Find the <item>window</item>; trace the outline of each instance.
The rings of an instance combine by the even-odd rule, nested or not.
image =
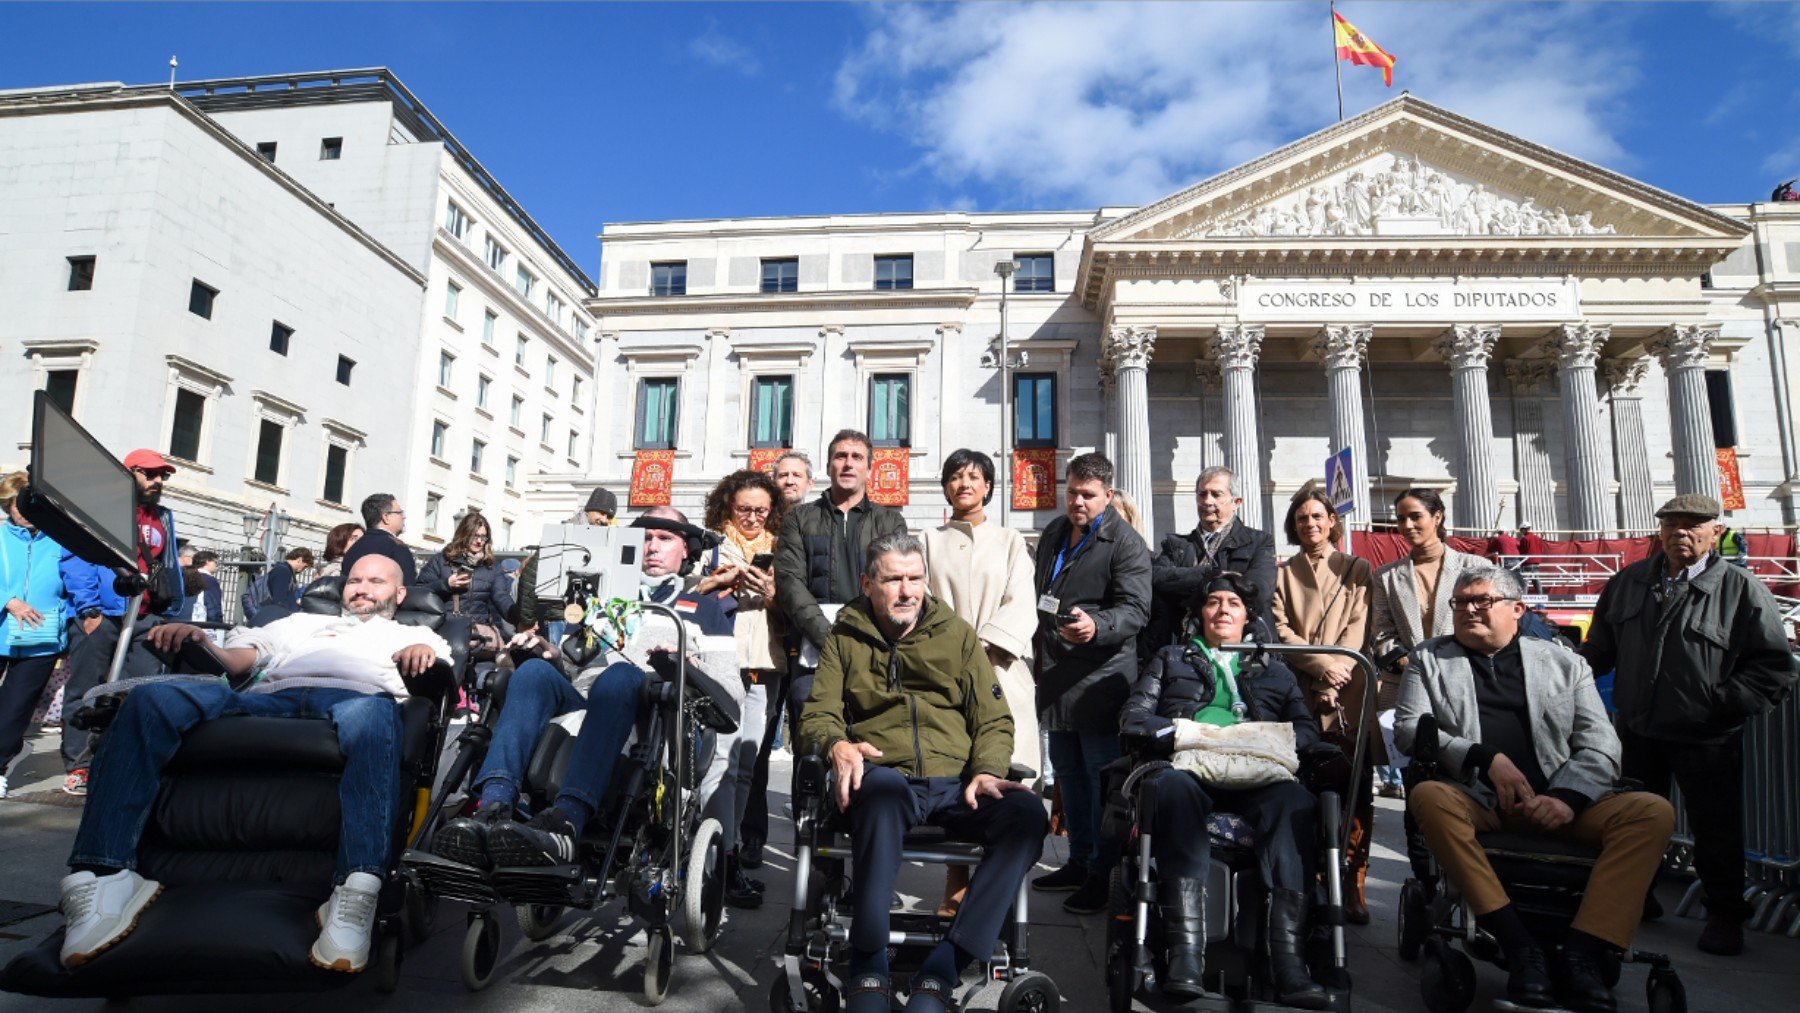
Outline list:
[[[651,296],[678,296],[686,294],[686,284],[687,266],[686,262],[671,262],[667,263],[651,263]]]
[[[325,478],[322,498],[331,503],[344,503],[344,490],[348,459],[348,449],[340,445],[332,444],[327,447],[325,463]]]
[[[518,395],[514,395],[511,400],[511,404],[509,418],[509,424],[515,428],[519,428],[522,423],[522,407],[525,399]]]
[[[435,533],[438,526],[442,495],[434,493],[427,493],[424,522],[424,528],[427,533]]]
[[[1014,291],[1022,293],[1033,292],[1055,292],[1053,256],[1047,253],[1019,255],[1016,259],[1018,267],[1014,277]]]
[[[76,391],[78,386],[79,370],[73,369],[49,370],[46,375],[45,389],[48,399],[73,416]]]
[[[517,474],[517,469],[519,462],[519,458],[515,456],[508,456],[505,461],[504,482],[507,487],[512,487],[516,486]]]
[[[677,378],[644,378],[639,381],[635,441],[635,449],[674,449],[677,433],[677,411],[676,400],[679,384]]]
[[[578,449],[579,434],[576,430],[571,429],[568,434],[566,455],[569,459],[573,460],[577,459]]]
[[[1710,417],[1716,448],[1736,447],[1738,438],[1730,372],[1722,370],[1707,370],[1705,377]]]
[[[471,446],[470,469],[472,473],[477,474],[481,473],[486,445],[481,439],[474,439]]]
[[[191,283],[189,309],[191,313],[206,319],[211,319],[218,290],[207,285],[196,279]]]
[[[198,392],[184,388],[177,388],[173,423],[169,444],[169,453],[175,457],[190,461],[197,461],[199,457],[202,429],[207,399]]]
[[[583,389],[583,378],[579,375],[572,376],[570,397],[576,408],[581,408],[580,402],[582,397]]]
[[[494,334],[498,319],[497,315],[492,310],[484,310],[481,338],[482,344],[491,348],[493,344]]]
[[[478,378],[476,397],[476,406],[480,408],[486,408],[488,404],[492,378],[482,373]]]
[[[1021,447],[1054,447],[1058,445],[1056,418],[1056,379],[1053,373],[1014,374],[1013,391],[1015,418],[1014,443]]]
[[[455,281],[449,281],[447,285],[444,312],[444,316],[453,320],[457,317],[462,288]]]
[[[438,386],[448,388],[452,386],[453,378],[453,369],[455,358],[450,353],[440,351],[438,378]]]
[[[913,286],[913,256],[909,255],[875,256],[874,261],[874,289],[879,290],[910,290]]]
[[[442,460],[448,431],[448,424],[442,421],[434,420],[432,426],[430,444],[430,455]]]
[[[320,151],[320,160],[340,160],[342,153],[343,141],[342,137],[329,137],[322,139]]]
[[[761,293],[797,292],[798,264],[797,258],[781,258],[779,259],[762,259],[761,264]]]
[[[465,238],[472,224],[470,217],[460,206],[453,201],[448,201],[446,206],[445,227],[453,236],[460,240]]]
[[[573,322],[575,335],[579,340],[584,341],[588,340],[590,327],[587,322],[579,318],[575,318]]]
[[[793,377],[785,376],[757,376],[752,381],[750,430],[752,448],[786,448],[791,445],[793,404]]]
[[[546,447],[550,447],[550,437],[553,418],[551,414],[545,414],[541,416],[540,429],[540,443]]]
[[[495,240],[493,235],[486,236],[484,259],[488,266],[497,272],[501,270],[508,256],[508,251]]]
[[[544,379],[545,386],[553,389],[556,381],[556,370],[558,363],[558,359],[552,355],[546,357],[546,371]]]
[[[259,157],[272,164],[276,161],[277,142],[260,142],[256,144],[256,152]]]
[[[347,386],[351,384],[352,375],[356,362],[341,354],[337,359],[336,378],[338,383]]]
[[[286,326],[278,321],[273,321],[272,326],[269,346],[271,351],[284,356],[289,355],[289,347],[293,329]]]
[[[67,258],[69,266],[68,291],[87,291],[93,288],[96,258],[91,256],[71,256]]]
[[[524,367],[526,358],[528,343],[528,338],[523,334],[517,334],[516,339],[514,363],[517,366]]]
[[[280,423],[266,418],[260,421],[254,471],[255,480],[270,486],[278,485],[280,460],[284,428]]]
[[[909,374],[875,374],[870,381],[870,419],[868,432],[875,447],[910,447],[910,386],[911,378]]]
[[[538,279],[522,265],[517,268],[515,286],[518,291],[527,298],[532,297]]]
[[[545,307],[547,314],[556,325],[562,326],[565,303],[555,293],[546,293]]]
[[[501,527],[502,537],[502,548],[510,550],[512,545],[514,526],[514,520],[510,519],[503,519]]]

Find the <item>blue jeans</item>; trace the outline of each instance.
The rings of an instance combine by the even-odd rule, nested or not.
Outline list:
[[[586,704],[583,697],[553,664],[534,657],[518,667],[508,681],[504,703],[495,724],[488,751],[476,779],[477,786],[494,779],[502,780],[516,790],[522,781],[536,742],[552,718],[580,709]]]
[[[586,714],[572,750],[559,797],[572,797],[595,811],[611,779],[614,762],[623,749],[635,720],[644,674],[633,665],[618,661],[603,671],[589,689],[586,701],[555,667],[540,659],[532,659],[519,667],[508,682],[506,696],[489,749],[475,782],[478,786],[499,778],[516,789],[521,783],[536,742],[552,718],[586,707]]]
[[[1100,770],[1123,755],[1117,734],[1108,732],[1053,730],[1048,733],[1050,756],[1061,797],[1069,841],[1069,861],[1071,865],[1085,867],[1091,875],[1106,876],[1119,860],[1120,842],[1101,839],[1099,831],[1102,805],[1100,794]]]
[[[595,813],[611,781],[614,765],[624,748],[636,720],[640,704],[640,694],[647,677],[639,668],[624,662],[616,662],[604,670],[588,691],[586,716],[574,744],[558,798],[569,798],[582,803]]]
[[[207,720],[239,715],[330,720],[334,725],[345,762],[339,785],[341,814],[337,870],[338,882],[354,871],[384,876],[391,858],[400,782],[400,712],[392,698],[343,689],[303,688],[260,693],[237,693],[220,683],[153,683],[131,691],[101,741],[92,766],[89,792],[69,864],[117,869],[135,868],[138,843],[159,791],[161,771],[178,750],[185,732]]]

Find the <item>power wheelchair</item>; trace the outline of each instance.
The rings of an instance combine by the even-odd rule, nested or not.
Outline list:
[[[848,949],[849,923],[852,916],[850,862],[853,856],[848,821],[835,802],[835,778],[828,760],[816,752],[797,759],[793,807],[796,856],[792,904],[781,966],[770,990],[770,1009],[776,1013],[825,1013],[838,1010],[843,986],[839,966]],[[997,1008],[1002,1013],[1056,1013],[1062,1000],[1053,979],[1031,968],[1028,919],[1029,883],[1023,879],[993,952],[983,963],[983,978],[960,993],[955,1008],[962,1009],[990,983],[1004,982]],[[889,965],[899,971],[915,969],[926,953],[946,937],[952,920],[933,911],[895,910],[890,914]],[[935,866],[978,866],[986,853],[980,845],[953,840],[939,827],[920,826],[905,834],[901,860]],[[1016,766],[1008,772],[1008,781],[1029,782],[1037,772]]]
[[[716,734],[736,730],[737,704],[707,689],[687,664],[686,630],[673,608],[643,602],[636,607],[666,615],[680,631],[676,653],[651,655],[651,671],[642,690],[633,734],[593,817],[584,829],[575,866],[487,869],[446,859],[430,851],[431,835],[450,819],[474,808],[473,780],[491,739],[493,724],[504,710],[505,675],[499,674],[482,685],[481,721],[467,728],[422,829],[402,858],[405,873],[434,901],[448,898],[471,905],[459,963],[462,981],[472,991],[489,985],[501,957],[498,906],[513,905],[519,930],[533,943],[552,936],[567,910],[595,910],[623,897],[627,910],[646,923],[648,940],[643,995],[650,1004],[662,1003],[672,982],[675,926],[692,952],[706,952],[717,939],[723,923],[725,869],[722,830],[717,821],[702,817],[696,790]],[[538,738],[521,784],[521,805],[536,810],[552,805],[560,790],[584,713],[578,711],[555,718]]]
[[[1399,954],[1406,962],[1422,961],[1419,983],[1422,1000],[1430,1013],[1461,1013],[1472,1005],[1477,987],[1473,957],[1505,968],[1505,958],[1495,938],[1478,924],[1470,906],[1431,858],[1420,834],[1417,842],[1409,841],[1409,852],[1425,855],[1425,877],[1409,877],[1400,890],[1398,914]],[[1599,850],[1572,841],[1500,830],[1477,834],[1477,840],[1528,928],[1551,950],[1574,920]],[[1685,988],[1668,955],[1631,949],[1602,965],[1602,977],[1609,988],[1616,987],[1623,963],[1649,964],[1645,997],[1651,1013],[1686,1013]],[[1420,716],[1408,772],[1420,782],[1437,777],[1439,739],[1433,714]],[[1523,1009],[1502,997],[1495,1000],[1497,1009]]]
[[[1266,890],[1258,870],[1253,827],[1236,814],[1216,810],[1206,818],[1211,847],[1205,883],[1206,987],[1211,995],[1180,1002],[1160,992],[1158,983],[1166,972],[1164,933],[1157,902],[1157,882],[1148,827],[1148,777],[1171,764],[1126,756],[1102,770],[1105,813],[1101,833],[1128,840],[1112,879],[1105,967],[1110,1011],[1129,1013],[1135,1001],[1157,1008],[1271,1010],[1290,1008],[1277,1004],[1261,971],[1267,964],[1265,925]],[[1314,980],[1324,988],[1332,1010],[1347,1013],[1352,1007],[1342,904],[1349,825],[1357,791],[1369,790],[1366,777],[1359,777],[1374,716],[1375,693],[1366,693],[1352,757],[1345,758],[1336,746],[1324,744],[1303,760],[1301,781],[1317,796],[1322,904],[1315,895],[1312,906],[1313,933],[1306,946],[1306,960]],[[1244,653],[1340,655],[1355,660],[1372,686],[1375,674],[1369,659],[1349,648],[1250,643],[1222,645],[1224,650]]]
[[[333,888],[340,821],[338,778],[344,762],[331,724],[317,720],[232,715],[193,727],[162,774],[162,786],[138,848],[139,870],[166,887],[129,936],[85,964],[67,970],[60,963],[61,928],[37,947],[14,958],[0,974],[0,989],[37,996],[122,998],[141,995],[315,991],[340,987],[363,977],[314,967],[307,954],[318,931],[314,913]],[[410,696],[401,703],[401,775],[392,846],[396,855],[417,832],[433,780],[469,643],[468,627],[424,587],[412,587],[395,620],[434,629],[451,644],[453,662],[441,662],[412,682]],[[397,868],[383,877],[370,966],[378,991],[393,992],[406,943],[422,938],[427,911]],[[200,677],[215,682],[221,671],[212,656],[194,644],[164,662],[175,675],[101,685],[84,699],[83,727],[102,733],[129,690],[148,681]],[[341,578],[311,584],[300,600],[299,611],[334,615],[340,607]],[[259,611],[254,625],[265,625],[295,611],[275,606]]]

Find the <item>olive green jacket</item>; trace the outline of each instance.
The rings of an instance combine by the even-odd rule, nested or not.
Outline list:
[[[1013,748],[1013,722],[1002,690],[975,630],[938,599],[927,596],[917,625],[897,642],[890,643],[875,624],[868,598],[860,597],[843,607],[823,646],[820,663],[801,721],[801,748],[827,753],[838,741],[867,742],[882,752],[873,762],[915,777],[954,777],[968,779],[981,772],[1005,778]]]

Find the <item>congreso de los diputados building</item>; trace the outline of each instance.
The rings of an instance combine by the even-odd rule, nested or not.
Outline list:
[[[1245,482],[1244,520],[1274,528],[1291,493],[1326,476],[1327,459],[1348,447],[1355,521],[1383,522],[1394,493],[1414,485],[1442,490],[1455,527],[1472,534],[1529,523],[1540,532],[1645,531],[1657,503],[1680,490],[1725,496],[1734,527],[1792,529],[1800,509],[1792,368],[1800,341],[1800,202],[1703,206],[1405,95],[1150,204],[1069,212],[879,214],[607,224],[597,296],[585,302],[597,325],[594,480],[624,492],[646,454],[671,463],[674,505],[696,509],[719,476],[785,446],[821,453],[837,429],[862,428],[874,438],[886,492],[916,524],[939,523],[944,509],[936,478],[945,455],[962,446],[998,454],[1006,408],[1012,445],[1059,472],[1073,454],[1100,448],[1118,463],[1118,486],[1149,507],[1155,531],[1187,530],[1195,521],[1192,482],[1203,467],[1228,464]],[[1019,488],[1008,523],[1041,529],[1055,504]]]

